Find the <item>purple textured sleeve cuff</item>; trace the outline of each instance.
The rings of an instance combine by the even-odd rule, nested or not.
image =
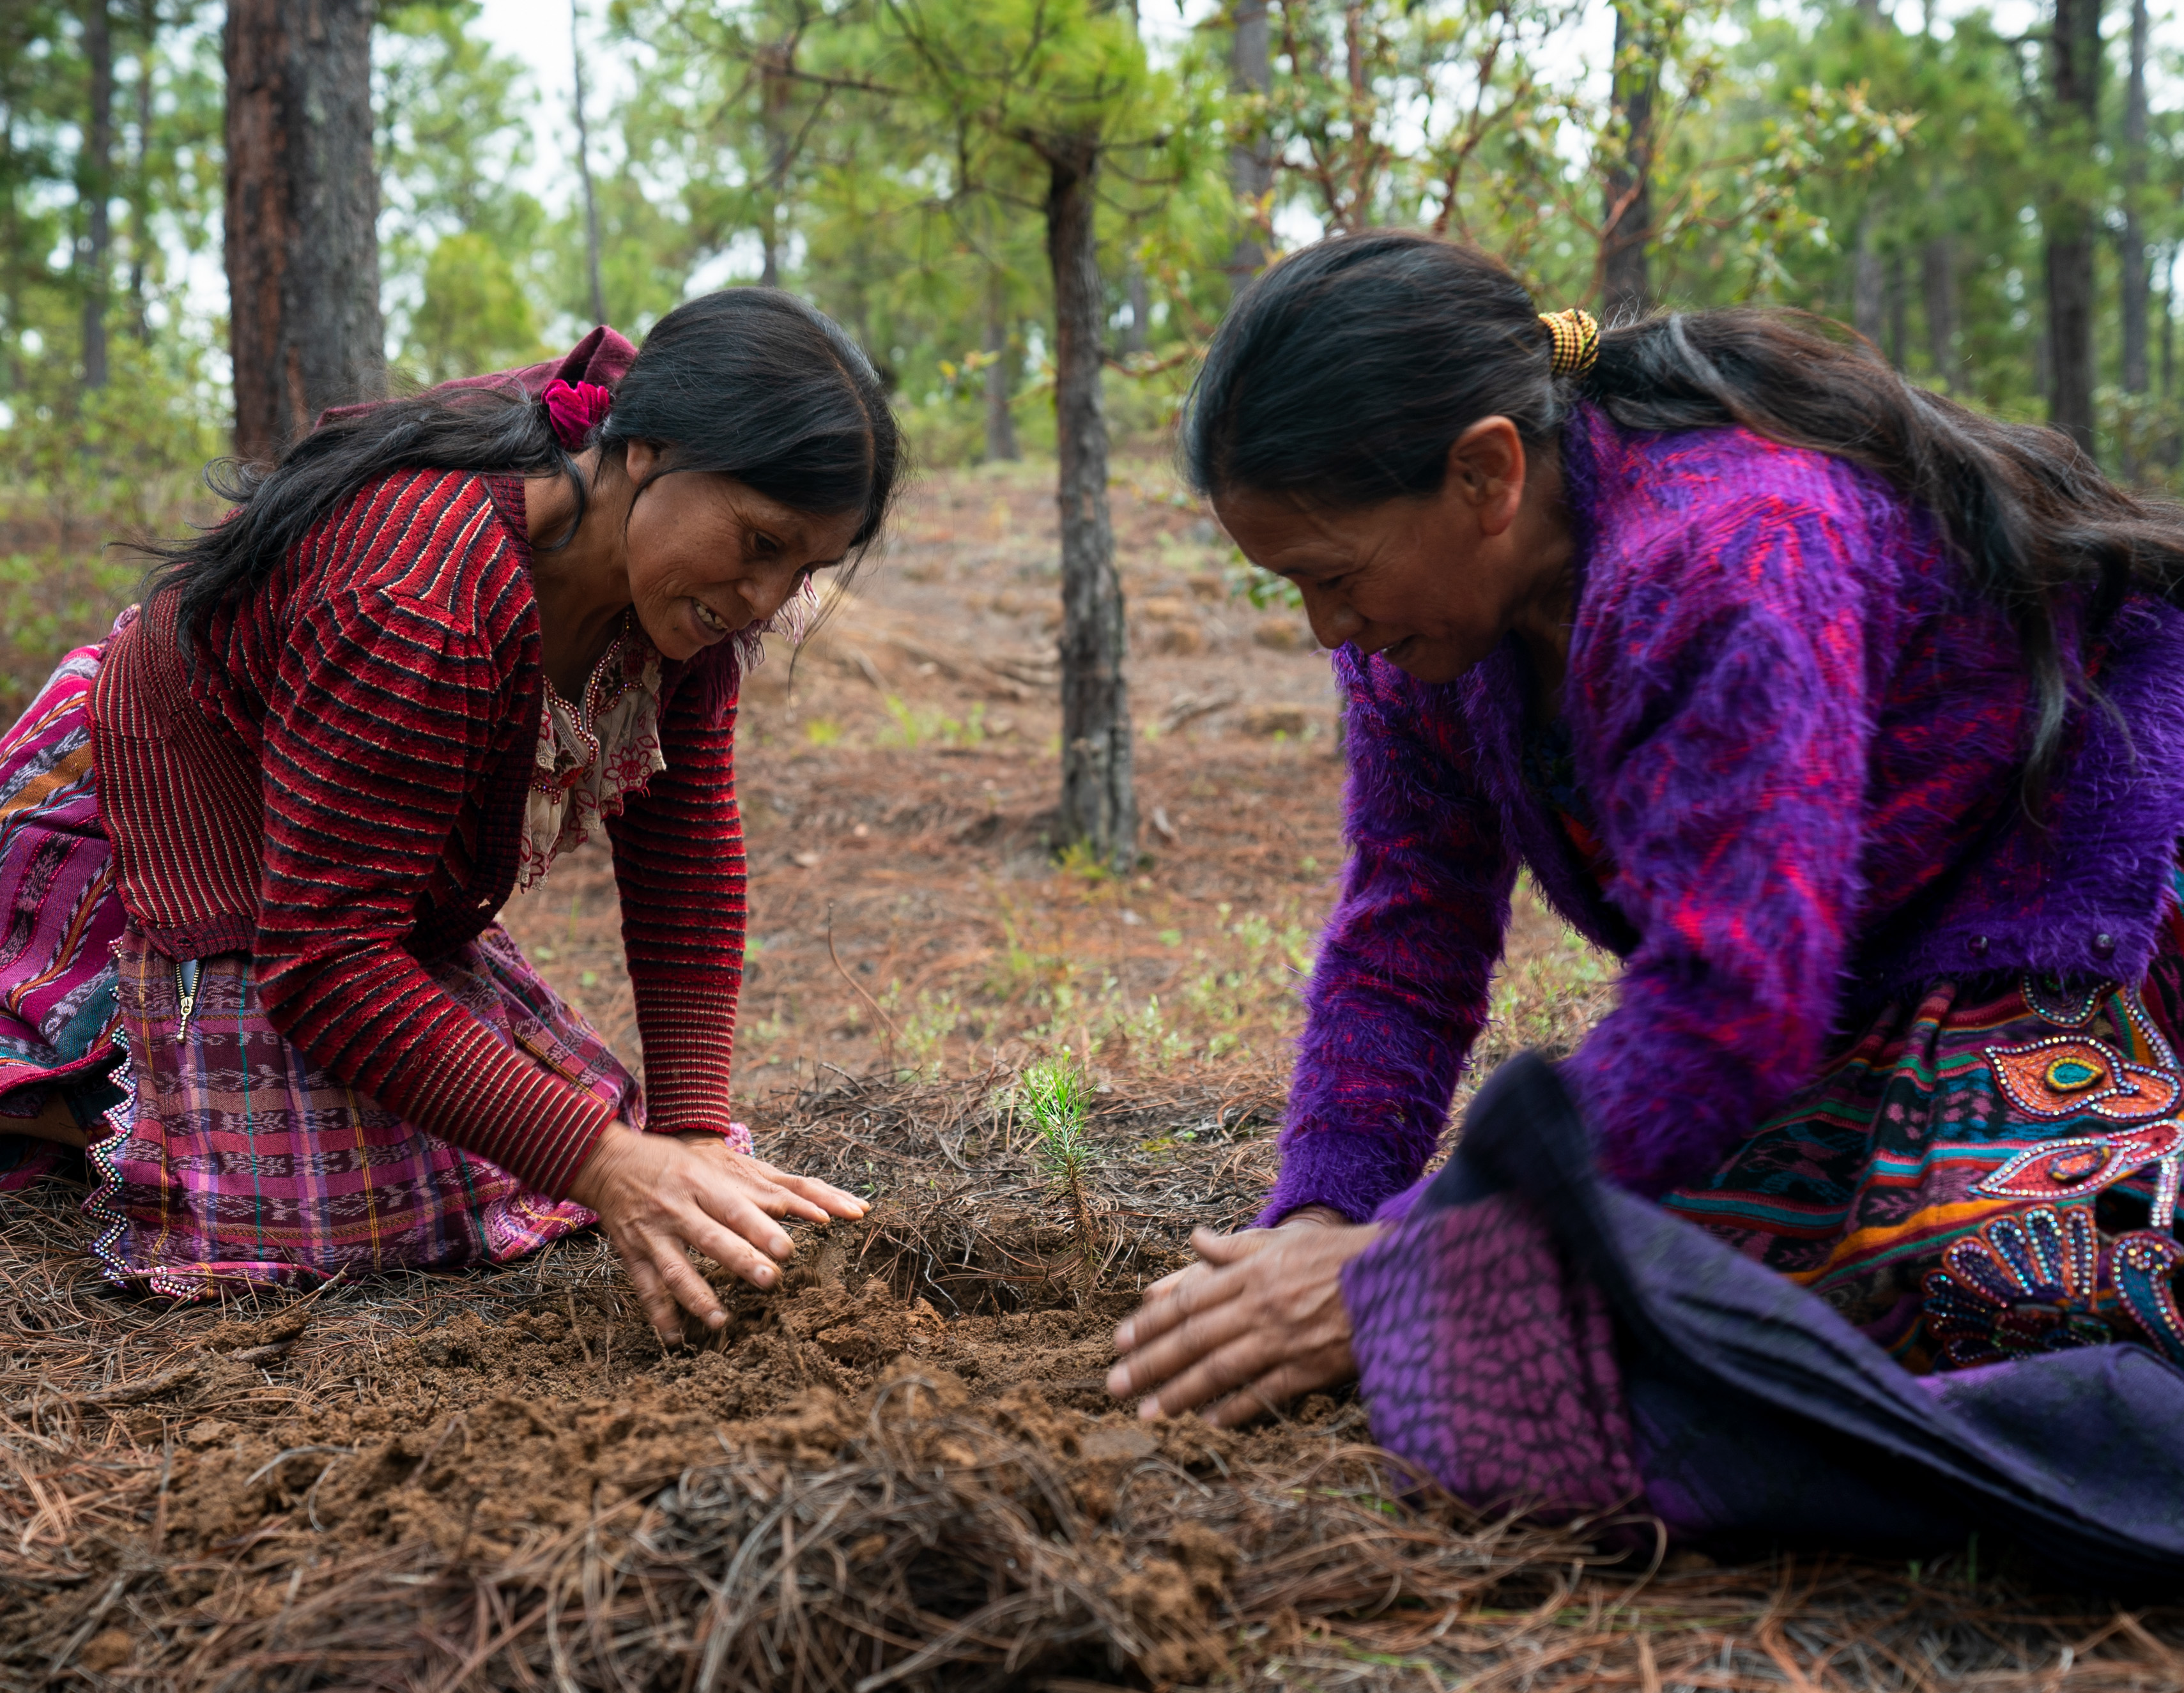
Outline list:
[[[1390,1136],[1324,1129],[1291,1133],[1285,1138],[1280,1173],[1265,1208],[1254,1221],[1253,1227],[1274,1227],[1296,1211],[1312,1205],[1327,1206],[1356,1223],[1371,1219],[1384,1201],[1412,1183],[1414,1175],[1406,1146]]]

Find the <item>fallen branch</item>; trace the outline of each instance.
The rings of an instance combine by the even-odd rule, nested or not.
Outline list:
[[[1172,732],[1192,721],[1226,709],[1238,703],[1241,694],[1233,689],[1217,689],[1201,694],[1185,693],[1176,696],[1157,721],[1162,733]]]
[[[148,1401],[193,1384],[203,1372],[201,1363],[186,1362],[146,1378],[58,1398],[54,1403],[101,1408],[133,1406]]]

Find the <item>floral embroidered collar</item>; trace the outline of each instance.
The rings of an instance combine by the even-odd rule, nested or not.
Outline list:
[[[653,774],[666,768],[659,733],[661,656],[633,621],[628,619],[587,681],[581,700],[571,704],[547,681],[520,861],[516,891],[528,890],[543,879],[556,856],[583,843],[604,820],[621,814],[629,794],[644,793]]]

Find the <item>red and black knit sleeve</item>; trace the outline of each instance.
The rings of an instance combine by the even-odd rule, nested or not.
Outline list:
[[[457,1004],[404,947],[464,801],[506,733],[510,632],[524,627],[521,572],[476,567],[505,544],[484,499],[452,488],[383,528],[379,567],[330,587],[293,620],[263,728],[265,856],[255,968],[270,1021],[318,1065],[411,1122],[497,1163],[549,1195],[563,1195],[614,1113],[599,1100],[545,1072]],[[482,585],[493,603],[450,610]]]
[[[668,698],[662,713],[661,744],[667,766],[608,824],[621,895],[624,937],[644,1056],[648,1130],[727,1129],[733,1036],[745,942],[747,863],[734,787],[733,697],[715,708],[703,676],[684,677]]]

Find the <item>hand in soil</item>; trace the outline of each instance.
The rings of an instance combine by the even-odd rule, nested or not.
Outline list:
[[[684,1311],[714,1329],[726,1324],[727,1314],[710,1285],[690,1262],[688,1250],[701,1252],[755,1287],[770,1289],[779,1278],[776,1263],[791,1257],[794,1244],[776,1220],[788,1216],[812,1222],[862,1217],[866,1202],[817,1179],[793,1175],[731,1150],[717,1135],[646,1134],[618,1124],[610,1127],[579,1172],[569,1196],[599,1215],[602,1228],[621,1259],[648,1318],[665,1341],[681,1340]]]
[[[1191,1237],[1202,1261],[1155,1285],[1139,1310],[1117,1328],[1114,1345],[1123,1357],[1108,1376],[1107,1390],[1118,1397],[1153,1389],[1139,1404],[1139,1415],[1150,1419],[1199,1410],[1217,1428],[1240,1425],[1301,1395],[1346,1380],[1355,1373],[1349,1318],[1340,1296],[1340,1272],[1379,1233],[1376,1226],[1334,1225],[1316,1217],[1226,1235],[1200,1228]]]

